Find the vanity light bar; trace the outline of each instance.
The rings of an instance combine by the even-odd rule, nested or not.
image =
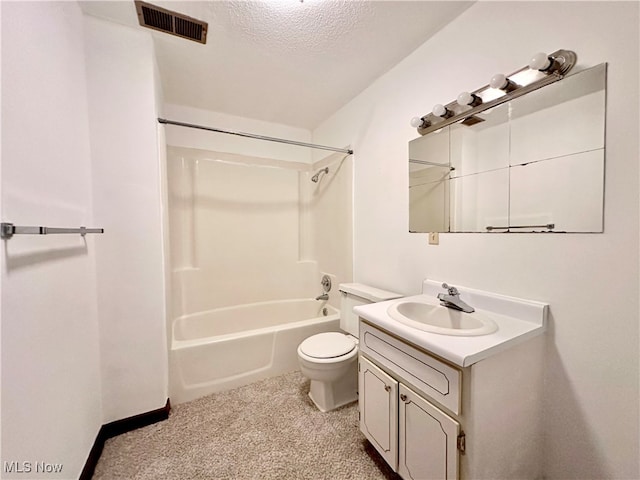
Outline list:
[[[466,124],[473,124],[483,120],[474,116],[477,114],[562,79],[573,67],[576,63],[577,59],[575,52],[568,50],[559,50],[551,54],[538,53],[534,55],[528,65],[508,75],[497,74],[492,77],[490,83],[472,92],[462,92],[456,100],[445,105],[435,105],[431,113],[421,117],[414,117],[411,122],[420,135],[425,135],[449,125],[461,121]]]

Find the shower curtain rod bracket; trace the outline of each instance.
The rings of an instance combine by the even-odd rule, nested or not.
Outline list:
[[[305,147],[332,151],[352,155],[354,151],[351,149],[345,149],[309,143],[302,142],[291,140],[248,133],[235,131],[226,130],[182,122],[174,121],[162,118],[158,118],[158,122],[162,124],[166,124],[198,129],[215,132],[268,141],[276,142]]]

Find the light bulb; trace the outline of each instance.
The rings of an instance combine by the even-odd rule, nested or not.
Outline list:
[[[415,128],[423,129],[427,128],[431,126],[431,121],[427,120],[426,116],[422,116],[424,117],[413,117],[410,122],[411,126]]]
[[[471,106],[473,107],[482,104],[482,99],[476,95],[468,92],[463,92],[458,95],[457,99],[457,103],[461,106]]]
[[[508,83],[506,76],[503,74],[495,74],[491,79],[489,83],[490,87],[493,88],[498,89],[502,89],[506,87]]]
[[[470,105],[473,101],[473,96],[468,92],[462,92],[458,95],[457,99],[457,103],[462,106]]]
[[[489,86],[492,88],[501,90],[508,93],[511,92],[520,86],[510,80],[503,74],[496,74],[490,79]]]
[[[437,116],[438,117],[443,117],[447,114],[448,110],[441,104],[435,104],[432,110],[433,115]]]
[[[529,63],[529,67],[534,70],[545,71],[552,65],[552,59],[549,58],[547,54],[543,52],[540,52],[533,55]]]

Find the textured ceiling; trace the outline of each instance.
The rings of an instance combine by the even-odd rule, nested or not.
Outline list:
[[[441,1],[380,1],[288,0],[240,1],[146,1],[209,22],[207,44],[203,45],[161,33],[153,32],[157,59],[166,102],[310,129],[315,127],[470,6],[473,2]],[[94,1],[80,2],[84,13],[139,28],[133,0],[132,1]]]

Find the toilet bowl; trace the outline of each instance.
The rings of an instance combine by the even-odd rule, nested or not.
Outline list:
[[[352,336],[337,332],[327,332],[314,335],[303,341],[297,349],[300,368],[303,375],[311,380],[309,396],[319,410],[326,412],[355,401],[357,397],[357,339]]]
[[[309,396],[320,411],[327,412],[357,400],[358,317],[353,312],[354,306],[401,297],[401,295],[360,284],[341,284],[339,288],[342,295],[341,302],[340,327],[345,332],[327,332],[314,335],[306,339],[299,345],[297,350],[300,369],[304,376],[310,380],[310,387]]]

